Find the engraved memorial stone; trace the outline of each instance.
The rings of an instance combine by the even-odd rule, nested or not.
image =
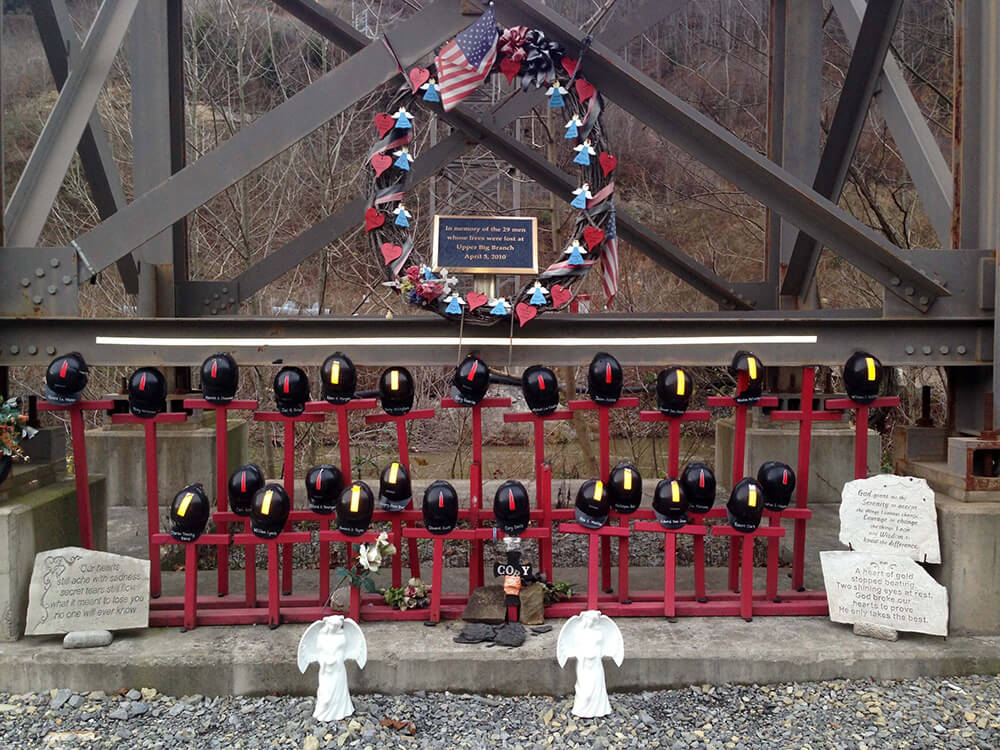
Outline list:
[[[843,489],[840,510],[840,542],[857,551],[879,554],[900,555],[922,562],[941,563],[934,494],[924,478],[878,475],[873,477],[848,482]]]
[[[42,552],[36,555],[29,592],[29,604],[27,614],[26,635],[58,634],[86,630],[116,630],[148,627],[150,561],[75,547],[66,547]]]
[[[948,596],[946,588],[938,583],[916,562],[902,556],[879,556],[861,552],[839,551],[822,551],[820,555],[831,620],[835,622],[876,625],[899,630],[946,636],[948,619]]]

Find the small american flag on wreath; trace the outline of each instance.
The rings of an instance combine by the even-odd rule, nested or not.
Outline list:
[[[498,34],[493,11],[491,7],[475,22],[442,48],[435,59],[438,76],[438,87],[444,111],[450,111],[474,91],[491,72],[497,55]]]

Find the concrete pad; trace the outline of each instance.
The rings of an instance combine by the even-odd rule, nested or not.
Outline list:
[[[658,618],[617,620],[625,641],[626,659],[622,669],[606,666],[609,690],[628,691],[676,687],[690,684],[763,683],[847,678],[902,679],[924,675],[985,674],[1000,672],[1000,637],[955,637],[947,639],[905,634],[895,643],[853,636],[850,626],[833,624],[824,618],[756,618],[748,624],[737,618],[682,619],[673,624]],[[0,645],[0,691],[18,693],[47,690],[57,686],[83,691],[152,686],[164,694],[245,695],[283,694],[310,695],[316,691],[315,669],[302,676],[295,665],[296,647],[306,625],[284,625],[272,631],[265,626],[200,628],[185,634],[171,628],[119,633],[113,644],[101,650],[65,651],[58,636]],[[363,623],[368,645],[368,666],[360,673],[352,663],[348,668],[352,691],[392,694],[422,690],[482,693],[566,695],[572,691],[575,671],[556,666],[555,647],[562,621],[552,621],[554,631],[529,638],[522,648],[510,650],[482,645],[461,646],[452,642],[464,623],[455,621],[428,628],[421,623]]]

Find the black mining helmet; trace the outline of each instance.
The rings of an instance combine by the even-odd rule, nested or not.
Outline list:
[[[655,489],[653,499],[653,512],[662,527],[669,529],[678,529],[687,524],[688,501],[682,484],[678,479],[666,478],[659,481]]]
[[[794,472],[787,464],[776,461],[767,461],[760,466],[757,475],[757,481],[763,490],[764,494],[764,508],[771,511],[782,511],[789,506],[796,484],[796,477]]]
[[[413,406],[415,388],[413,379],[409,371],[402,367],[392,367],[387,369],[381,374],[378,387],[381,405],[386,413],[393,416],[401,416],[407,414]]]
[[[306,403],[310,398],[308,377],[304,371],[298,367],[286,366],[281,369],[276,376],[273,383],[276,408],[282,415],[290,417],[298,416],[304,412]]]
[[[309,508],[318,514],[327,515],[333,514],[337,508],[337,502],[344,487],[344,476],[338,467],[330,464],[323,464],[312,468],[306,473],[305,482]]]
[[[526,369],[522,375],[522,387],[525,399],[529,409],[534,415],[545,416],[554,412],[559,407],[559,386],[557,376],[551,369],[541,365],[535,365]]]
[[[170,510],[170,518],[171,522],[170,535],[181,542],[193,542],[203,533],[210,515],[210,502],[201,484],[193,484],[186,487],[176,494],[172,502]]]
[[[283,485],[272,483],[264,486],[255,494],[251,509],[251,530],[257,536],[266,539],[272,539],[278,536],[283,530],[288,520],[291,509],[291,501]]]
[[[467,356],[456,369],[452,381],[451,395],[454,400],[463,406],[471,407],[480,403],[486,394],[489,386],[490,371],[488,366],[481,358],[474,356]]]
[[[342,352],[336,352],[325,359],[321,367],[321,384],[323,397],[329,404],[346,404],[354,398],[357,378],[356,368],[350,358]]]
[[[855,402],[863,405],[872,403],[878,396],[884,372],[881,362],[873,356],[864,352],[855,352],[846,362],[843,369],[843,376],[848,397]]]
[[[424,492],[422,512],[425,529],[434,535],[447,535],[456,528],[458,516],[458,496],[451,484],[443,480],[435,480]]]
[[[228,353],[218,353],[210,356],[203,363],[201,367],[201,378],[203,398],[211,404],[227,404],[234,399],[237,391],[239,378],[239,368],[234,358]]]
[[[727,515],[729,523],[736,530],[747,533],[755,531],[759,526],[762,517],[764,497],[763,490],[756,480],[749,478],[743,478],[733,489],[727,504]]]
[[[494,503],[494,515],[501,530],[509,536],[517,536],[523,533],[528,526],[530,518],[530,502],[528,492],[522,483],[515,480],[509,480],[502,483],[495,494]]]
[[[624,461],[613,467],[607,481],[607,490],[610,497],[610,503],[613,510],[622,514],[631,514],[639,508],[642,500],[642,477],[636,466],[632,462]]]
[[[623,384],[623,372],[620,364],[616,358],[605,352],[599,352],[593,358],[588,370],[588,391],[591,399],[599,405],[608,406],[614,405],[621,396]]]
[[[412,501],[412,486],[410,473],[405,465],[397,460],[391,463],[383,469],[380,476],[379,495],[379,503],[382,510],[393,512],[399,512],[408,508]]]
[[[668,416],[677,417],[681,416],[687,411],[690,400],[693,385],[689,374],[680,367],[671,367],[661,371],[658,375],[656,386],[657,405],[660,412]]]
[[[228,483],[228,490],[229,510],[241,516],[250,516],[254,497],[265,484],[263,473],[257,465],[252,463],[240,467],[230,475]]]
[[[45,399],[54,405],[67,406],[77,402],[81,397],[82,393],[88,382],[88,368],[81,354],[75,352],[55,358],[49,365],[46,374]]]
[[[693,513],[702,514],[709,512],[714,505],[716,496],[716,478],[711,468],[702,462],[693,462],[686,465],[681,474],[680,481],[688,502],[688,510]]]
[[[747,351],[741,350],[735,354],[730,366],[731,373],[739,377],[740,373],[746,373],[746,386],[738,391],[734,398],[737,404],[744,405],[755,405],[761,397],[763,391],[764,373],[764,367],[757,356]]]
[[[373,517],[374,509],[374,496],[369,486],[365,482],[357,481],[352,483],[342,491],[337,507],[337,517],[338,529],[341,533],[351,536],[359,536],[368,531]]]
[[[142,418],[153,418],[166,410],[166,381],[163,375],[159,370],[149,367],[144,367],[133,372],[128,382],[129,410],[133,415]]]

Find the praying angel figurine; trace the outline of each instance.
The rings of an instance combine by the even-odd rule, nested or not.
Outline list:
[[[326,617],[311,624],[300,639],[297,660],[300,671],[304,674],[312,661],[319,664],[319,678],[315,709],[313,715],[316,720],[326,722],[340,720],[354,713],[354,707],[350,697],[345,661],[352,658],[363,669],[367,660],[367,644],[361,629],[355,621],[339,615]]]

